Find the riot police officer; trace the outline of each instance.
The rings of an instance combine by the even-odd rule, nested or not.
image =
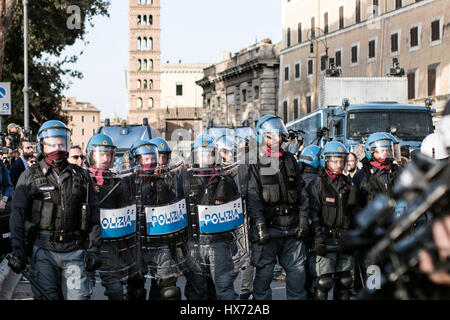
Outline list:
[[[125,281],[137,271],[136,262],[137,247],[136,224],[136,209],[133,184],[133,179],[128,171],[122,172],[112,169],[114,164],[116,147],[111,137],[104,134],[95,134],[89,141],[86,149],[87,161],[89,165],[89,171],[94,182],[94,188],[100,204],[100,218],[102,229],[102,245],[101,250],[102,266],[99,270],[100,277],[107,297],[111,300],[125,300],[124,290]]]
[[[200,135],[194,142],[192,148],[192,159],[193,167],[187,171],[185,182],[185,191],[188,201],[189,213],[189,238],[191,254],[194,258],[187,274],[190,283],[186,286],[186,297],[190,300],[203,300],[216,298],[220,300],[235,300],[235,295],[233,283],[238,271],[241,267],[240,263],[245,262],[245,257],[248,253],[246,229],[244,223],[244,213],[240,191],[236,167],[229,168],[218,165],[218,154],[216,145],[212,137],[205,135]],[[215,289],[215,296],[211,292],[212,286],[211,279]]]
[[[309,206],[312,215],[319,216],[321,228],[320,233],[316,238],[315,243],[316,259],[312,259],[310,267],[312,274],[316,277],[314,299],[327,300],[328,292],[333,286],[334,279],[334,299],[338,300],[349,299],[353,280],[351,272],[354,266],[354,258],[338,251],[340,237],[343,232],[351,227],[353,216],[358,210],[355,187],[349,182],[348,177],[343,174],[348,154],[346,147],[341,143],[336,141],[332,141],[327,143],[321,151],[320,158],[321,171],[308,190]]]
[[[89,272],[98,268],[101,262],[99,255],[101,240],[101,233],[98,204],[93,191],[91,178],[83,169],[67,162],[70,146],[70,131],[62,121],[51,120],[44,123],[39,129],[37,139],[37,149],[39,153],[39,162],[23,172],[18,181],[13,199],[13,207],[10,222],[11,237],[13,254],[9,262],[11,269],[18,273],[27,265],[25,255],[28,246],[32,245],[31,276],[51,299],[88,300],[92,293],[92,286],[89,276]],[[43,299],[42,295],[32,286],[33,293],[36,299]]]
[[[153,144],[157,147],[158,151],[159,159],[159,164],[166,166],[170,163],[172,150],[171,149],[167,142],[167,141],[162,138],[158,137],[151,139],[149,142]]]
[[[304,187],[304,182],[301,176],[297,162],[291,153],[287,152],[280,148],[283,139],[287,139],[288,133],[284,124],[279,117],[272,115],[266,115],[259,120],[256,126],[257,139],[259,144],[257,164],[251,164],[249,172],[248,207],[250,219],[250,236],[252,240],[251,254],[252,264],[256,267],[253,292],[254,298],[258,300],[270,300],[272,296],[270,285],[277,256],[280,264],[286,270],[286,290],[288,299],[307,299],[307,294],[304,288],[305,282],[305,265],[306,256],[304,244],[302,240],[308,233],[308,216],[300,216],[301,192]]]
[[[309,145],[300,154],[298,158],[300,169],[300,174],[305,183],[305,187],[302,191],[304,199],[307,199],[309,190],[311,187],[313,182],[319,174],[320,157],[321,148],[315,145]],[[310,298],[312,294],[310,290],[312,287],[312,277],[309,268],[311,258],[316,258],[308,253],[314,247],[314,236],[320,235],[320,230],[315,230],[320,227],[319,221],[317,215],[311,215],[316,212],[310,212],[309,208],[309,204],[306,200],[301,203],[301,210],[305,215],[309,215],[309,229],[315,231],[308,234],[304,240],[305,246],[307,253],[307,263],[305,264],[306,278],[305,287]]]
[[[420,152],[424,154],[433,159],[445,162],[450,162],[450,157],[447,151],[443,141],[443,137],[441,133],[437,132],[430,134],[423,140],[421,145]]]
[[[388,133],[378,132],[370,135],[367,140],[365,146],[365,153],[366,157],[362,160],[363,168],[354,176],[353,181],[357,187],[364,201],[363,205],[365,205],[369,202],[374,199],[376,195],[383,193],[391,195],[391,190],[400,172],[400,167],[394,161],[398,151],[395,147],[399,144],[392,135]]]
[[[178,277],[183,273],[188,255],[187,244],[187,206],[182,192],[181,179],[182,162],[161,164],[158,149],[167,150],[167,145],[155,145],[146,140],[139,140],[130,148],[130,156],[135,164],[138,177],[137,182],[137,191],[139,219],[139,235],[141,248],[140,253],[144,269],[142,271],[144,275],[149,271],[156,285],[151,284],[153,292],[150,293],[150,299],[174,300],[181,300],[181,290],[176,285]]]

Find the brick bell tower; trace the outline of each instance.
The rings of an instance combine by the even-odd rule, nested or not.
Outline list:
[[[159,123],[165,122],[158,118],[162,115],[160,102],[161,98],[160,75],[160,36],[161,32],[160,25],[160,0],[129,0],[129,63],[127,73],[127,87],[129,94],[128,124],[142,124],[143,118],[148,118],[149,123],[159,130]]]

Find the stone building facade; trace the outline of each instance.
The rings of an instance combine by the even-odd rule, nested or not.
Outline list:
[[[71,137],[72,145],[79,145],[84,151],[89,140],[95,133],[101,124],[100,114],[100,110],[88,102],[77,102],[75,98],[70,97],[66,98],[63,98],[61,111],[68,117],[67,127],[71,130]]]
[[[439,114],[450,96],[450,25],[449,17],[450,1],[446,0],[314,0],[282,0],[282,23],[283,27],[282,48],[280,52],[280,79],[279,108],[285,120],[290,121],[302,116],[318,107],[317,90],[319,80],[324,77],[328,65],[326,57],[335,59],[336,64],[342,68],[342,76],[348,77],[361,76],[369,77],[385,76],[392,66],[393,58],[397,58],[408,79],[408,98],[410,103],[423,105],[426,98],[431,98]]]
[[[251,126],[255,125],[257,120],[264,114],[278,114],[277,101],[279,66],[279,52],[281,44],[272,44],[270,39],[266,39],[258,43],[242,50],[232,56],[231,53],[224,53],[222,61],[204,69],[204,77],[196,83],[203,88],[203,125],[206,126],[209,120],[213,120],[215,125],[241,125],[244,120],[248,120]]]

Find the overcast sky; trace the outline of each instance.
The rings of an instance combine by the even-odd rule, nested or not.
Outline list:
[[[219,63],[223,51],[237,52],[265,38],[270,38],[274,44],[281,41],[281,0],[161,0],[161,62],[182,60],[187,63]],[[128,0],[111,0],[110,18],[98,17],[93,20],[94,28],[89,28],[86,39],[90,42],[86,45],[79,41],[65,52],[69,54],[85,51],[74,67],[83,73],[83,80],[74,80],[71,88],[63,94],[74,97],[79,101],[90,102],[102,111],[101,118],[110,117],[114,111],[121,117],[126,117],[128,96],[125,84],[125,71],[128,65]]]

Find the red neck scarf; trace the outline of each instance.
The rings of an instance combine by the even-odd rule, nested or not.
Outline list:
[[[92,177],[96,179],[97,183],[97,185],[101,185],[100,186],[104,184],[104,180],[103,178],[105,171],[105,169],[101,169],[94,166],[90,167],[90,172]]]
[[[338,178],[342,175],[342,172],[338,173],[335,173],[328,169],[325,170],[325,171],[328,176],[334,180]]]
[[[281,157],[284,153],[282,149],[279,149],[279,151],[273,151],[272,149],[265,145],[266,146],[262,146],[262,149],[267,153],[265,154],[269,157],[273,157],[277,158]]]
[[[390,163],[386,164],[383,164],[377,161],[371,161],[370,164],[380,170],[386,170],[386,171],[390,170]]]

